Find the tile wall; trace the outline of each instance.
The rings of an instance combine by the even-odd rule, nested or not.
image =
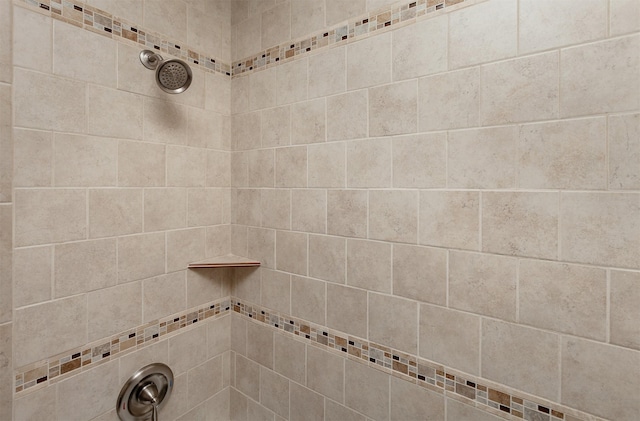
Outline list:
[[[238,271],[233,286],[234,298],[445,366],[465,376],[491,382],[567,409],[563,419],[600,418],[631,421],[640,417],[638,314],[640,295],[640,2],[616,0],[546,2],[537,0],[491,0],[434,12],[408,24],[300,55],[283,63],[254,69],[233,77],[231,104],[232,250],[263,261],[259,271]],[[231,407],[239,419],[294,419],[302,410],[319,418],[398,419],[401,410],[414,410],[427,396],[400,406],[398,396],[429,394],[426,390],[398,391],[395,376],[366,368],[306,344],[306,352],[289,334],[268,332],[251,320],[234,318],[232,348],[236,353],[236,375]],[[282,3],[260,2],[266,9],[250,14],[247,2],[236,5],[234,63],[296,36],[281,25]],[[446,407],[449,419],[482,419],[446,392],[434,407]],[[499,409],[502,419],[554,420],[554,413],[517,413]],[[358,13],[330,21],[329,1],[324,1],[326,27],[367,12],[364,0]],[[314,353],[325,354],[321,379],[314,379]],[[322,11],[309,10],[308,22],[321,21]],[[341,418],[329,414],[340,408]]]

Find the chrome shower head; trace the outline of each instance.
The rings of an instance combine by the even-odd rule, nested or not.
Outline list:
[[[192,72],[188,64],[181,60],[177,59],[164,60],[160,55],[148,50],[143,50],[140,54],[140,60],[145,67],[156,72],[156,81],[159,87],[164,91],[168,93],[175,94],[184,92],[190,86],[192,79]]]

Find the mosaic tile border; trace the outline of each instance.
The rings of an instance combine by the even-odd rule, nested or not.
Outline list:
[[[391,5],[354,19],[349,20],[347,24],[340,25],[331,29],[318,32],[299,41],[284,43],[265,50],[259,53],[232,63],[232,76],[236,76],[270,67],[278,63],[292,60],[302,55],[325,47],[342,45],[352,40],[365,37],[377,31],[413,21],[417,18],[465,2],[469,4],[470,0],[416,0],[399,5]]]
[[[348,358],[365,363],[386,373],[421,386],[458,398],[475,403],[476,407],[511,420],[544,421],[564,421],[569,414],[572,420],[591,421],[606,421],[600,418],[571,409],[567,414],[568,408],[557,405],[550,405],[522,397],[504,390],[484,385],[473,376],[467,378],[456,371],[430,361],[381,345],[277,312],[231,297],[232,311],[252,320],[305,339],[309,342],[344,354]]]
[[[17,369],[14,373],[14,389],[17,395],[24,394],[36,390],[35,386],[44,386],[52,381],[56,381],[142,348],[178,333],[198,322],[212,318],[219,318],[230,313],[230,297],[225,298],[141,325],[101,340],[79,347],[49,358]]]
[[[55,19],[90,31],[112,39],[142,46],[148,49],[170,54],[183,60],[194,66],[209,72],[217,73],[228,76],[232,75],[230,65],[211,56],[197,51],[179,42],[170,39],[166,36],[146,29],[136,24],[112,15],[106,12],[79,1],[57,0],[15,0],[45,15]]]

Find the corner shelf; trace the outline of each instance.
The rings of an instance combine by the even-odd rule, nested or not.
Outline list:
[[[227,255],[214,257],[191,263],[187,267],[192,269],[197,268],[213,268],[236,267],[256,267],[262,264],[258,261],[244,257],[229,254]]]

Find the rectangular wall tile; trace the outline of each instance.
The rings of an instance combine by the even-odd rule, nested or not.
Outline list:
[[[307,148],[308,152],[307,158],[308,160],[308,187],[315,187],[338,188],[345,186],[346,162],[346,155],[345,151],[346,147],[344,143],[330,143],[328,144],[311,145]]]
[[[117,179],[118,142],[112,139],[60,134],[54,134],[53,163],[54,184],[58,187],[84,187],[115,186]]]
[[[610,314],[611,320],[610,335],[611,343],[640,350],[640,326],[637,322],[640,310],[640,290],[637,288],[640,283],[640,274],[635,272],[611,271],[611,301]]]
[[[106,237],[111,236],[138,233],[142,232],[143,220],[143,189],[97,189],[89,191],[89,234],[90,238]]]
[[[609,156],[609,188],[613,189],[634,190],[640,189],[640,175],[637,170],[640,163],[640,113],[620,116],[611,116],[609,119]]]
[[[446,186],[446,147],[447,135],[443,133],[425,134],[397,137],[392,140],[393,170],[393,186],[403,188],[433,188]]]
[[[142,283],[143,322],[148,322],[177,313],[186,309],[186,275],[185,271],[179,271],[177,272],[145,280]]]
[[[14,230],[13,225],[13,206],[10,204],[4,204],[0,206],[0,265],[3,269],[0,273],[0,323],[4,323],[8,321],[12,320],[13,309],[12,298],[13,282],[12,273],[13,235]]]
[[[393,248],[393,294],[420,301],[443,305],[446,303],[447,278],[447,251],[442,249],[396,244]]]
[[[122,187],[160,187],[165,185],[166,159],[165,145],[158,145],[150,143],[120,141],[118,144],[118,185]]]
[[[413,78],[446,71],[448,66],[447,48],[448,42],[448,24],[449,18],[444,15],[427,20],[418,22],[415,24],[392,32],[392,48],[393,80],[395,81]]]
[[[391,259],[391,244],[382,242],[363,240],[347,239],[347,284],[353,286],[370,290],[389,293],[391,290],[391,272],[392,268]]]
[[[309,276],[321,279],[331,282],[345,284],[346,250],[346,242],[345,238],[317,235],[309,235]]]
[[[292,144],[307,144],[324,142],[326,139],[326,125],[327,119],[326,102],[323,97],[318,99],[296,103],[291,106],[291,140]]]
[[[312,98],[322,97],[344,92],[346,88],[346,47],[338,47],[329,49],[309,58],[309,97]],[[295,7],[296,2],[292,2],[292,8]]]
[[[307,386],[313,390],[339,402],[343,402],[343,398],[345,385],[344,370],[344,358],[325,351],[313,346],[307,346],[306,366]]]
[[[30,130],[16,129],[13,133],[13,183],[14,187],[50,187],[52,184],[53,152],[53,134],[50,132]]]
[[[368,339],[374,342],[387,345],[410,354],[417,354],[417,338],[418,328],[417,324],[418,310],[418,306],[416,302],[407,300],[402,298],[392,297],[380,294],[370,293],[368,297]]]
[[[386,33],[358,41],[347,46],[347,87],[348,91],[384,84],[392,81],[392,69],[391,65],[392,55],[392,33]]]
[[[368,90],[363,89],[338,95],[331,96],[327,98],[327,140],[331,141],[334,140],[357,139],[366,137],[368,132]]]
[[[392,169],[391,140],[383,138],[372,139],[352,141],[347,143],[347,186],[351,188],[374,187],[381,188],[390,187],[392,180]]]
[[[480,250],[480,193],[471,191],[420,191],[419,244],[473,250]]]
[[[90,291],[108,287],[115,285],[117,281],[117,248],[115,239],[100,240],[56,245],[54,255],[55,262],[54,279],[54,289],[56,298],[75,294],[79,292]]]
[[[369,367],[353,361],[347,360],[345,368],[345,405],[377,420],[389,420],[389,382],[388,375]]]
[[[165,233],[148,234],[129,236],[118,238],[118,283],[123,283],[159,275],[165,273]]]
[[[367,292],[362,290],[329,283],[327,286],[327,326],[354,335],[364,338],[367,338]]]
[[[417,83],[414,79],[409,81],[401,82],[369,89],[369,132],[370,136],[384,136],[409,133],[415,133],[417,130]]]
[[[132,139],[142,139],[143,129],[143,101],[141,96],[118,90],[105,88],[95,85],[88,85],[87,90],[87,117],[88,133],[93,135]],[[114,108],[113,104],[119,104]],[[113,123],[118,121],[118,125]]]
[[[141,282],[133,282],[87,293],[88,341],[95,341],[137,326],[142,324],[142,287]],[[112,317],[115,313],[119,317]]]
[[[13,303],[15,307],[21,307],[46,301],[51,300],[53,259],[53,248],[49,246],[43,247],[19,248],[13,251]]]

